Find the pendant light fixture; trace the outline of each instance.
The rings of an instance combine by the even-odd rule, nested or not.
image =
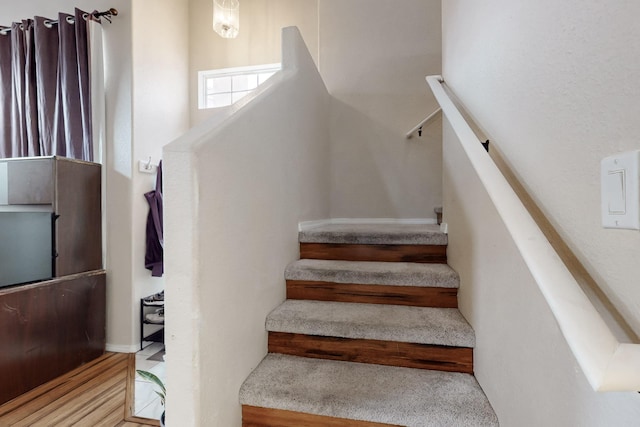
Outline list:
[[[224,38],[233,38],[237,37],[239,30],[239,0],[213,0],[213,27],[214,31]]]

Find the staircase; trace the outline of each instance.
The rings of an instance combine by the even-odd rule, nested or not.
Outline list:
[[[243,406],[243,426],[313,427],[328,426],[498,426],[497,417],[473,375],[474,332],[457,308],[458,275],[446,264],[447,237],[434,225],[331,225],[300,232],[300,259],[288,266],[285,272],[287,283],[287,300],[268,315],[266,323],[269,353],[247,379],[240,389],[240,401]]]

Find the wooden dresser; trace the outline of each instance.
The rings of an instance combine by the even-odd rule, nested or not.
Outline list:
[[[103,354],[105,349],[106,279],[102,264],[101,165],[58,157],[0,159],[0,377],[4,381],[0,391],[0,405]],[[21,215],[34,217],[39,222],[37,226],[24,226]]]

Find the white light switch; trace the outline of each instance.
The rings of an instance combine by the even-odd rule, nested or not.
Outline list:
[[[601,210],[603,227],[608,228],[640,229],[640,149],[607,157],[601,161]]]
[[[622,170],[609,171],[605,177],[605,185],[604,189],[607,196],[608,214],[611,215],[624,215],[626,211],[625,182],[625,169],[620,169]]]

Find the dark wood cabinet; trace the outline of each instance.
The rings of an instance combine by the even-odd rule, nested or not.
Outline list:
[[[0,159],[0,308],[0,376],[3,382],[0,388],[0,405],[103,354],[105,350],[106,300],[106,277],[102,262],[101,165],[58,157]]]
[[[101,165],[84,162],[56,159],[54,166],[54,197],[53,204],[56,217],[56,244],[57,254],[55,262],[55,276],[59,277],[84,271],[94,270],[102,268],[101,192]]]
[[[0,340],[0,376],[2,383],[0,390],[0,405],[42,384],[68,372],[104,354],[105,346],[105,271],[98,271],[82,273],[32,284],[0,289]]]

